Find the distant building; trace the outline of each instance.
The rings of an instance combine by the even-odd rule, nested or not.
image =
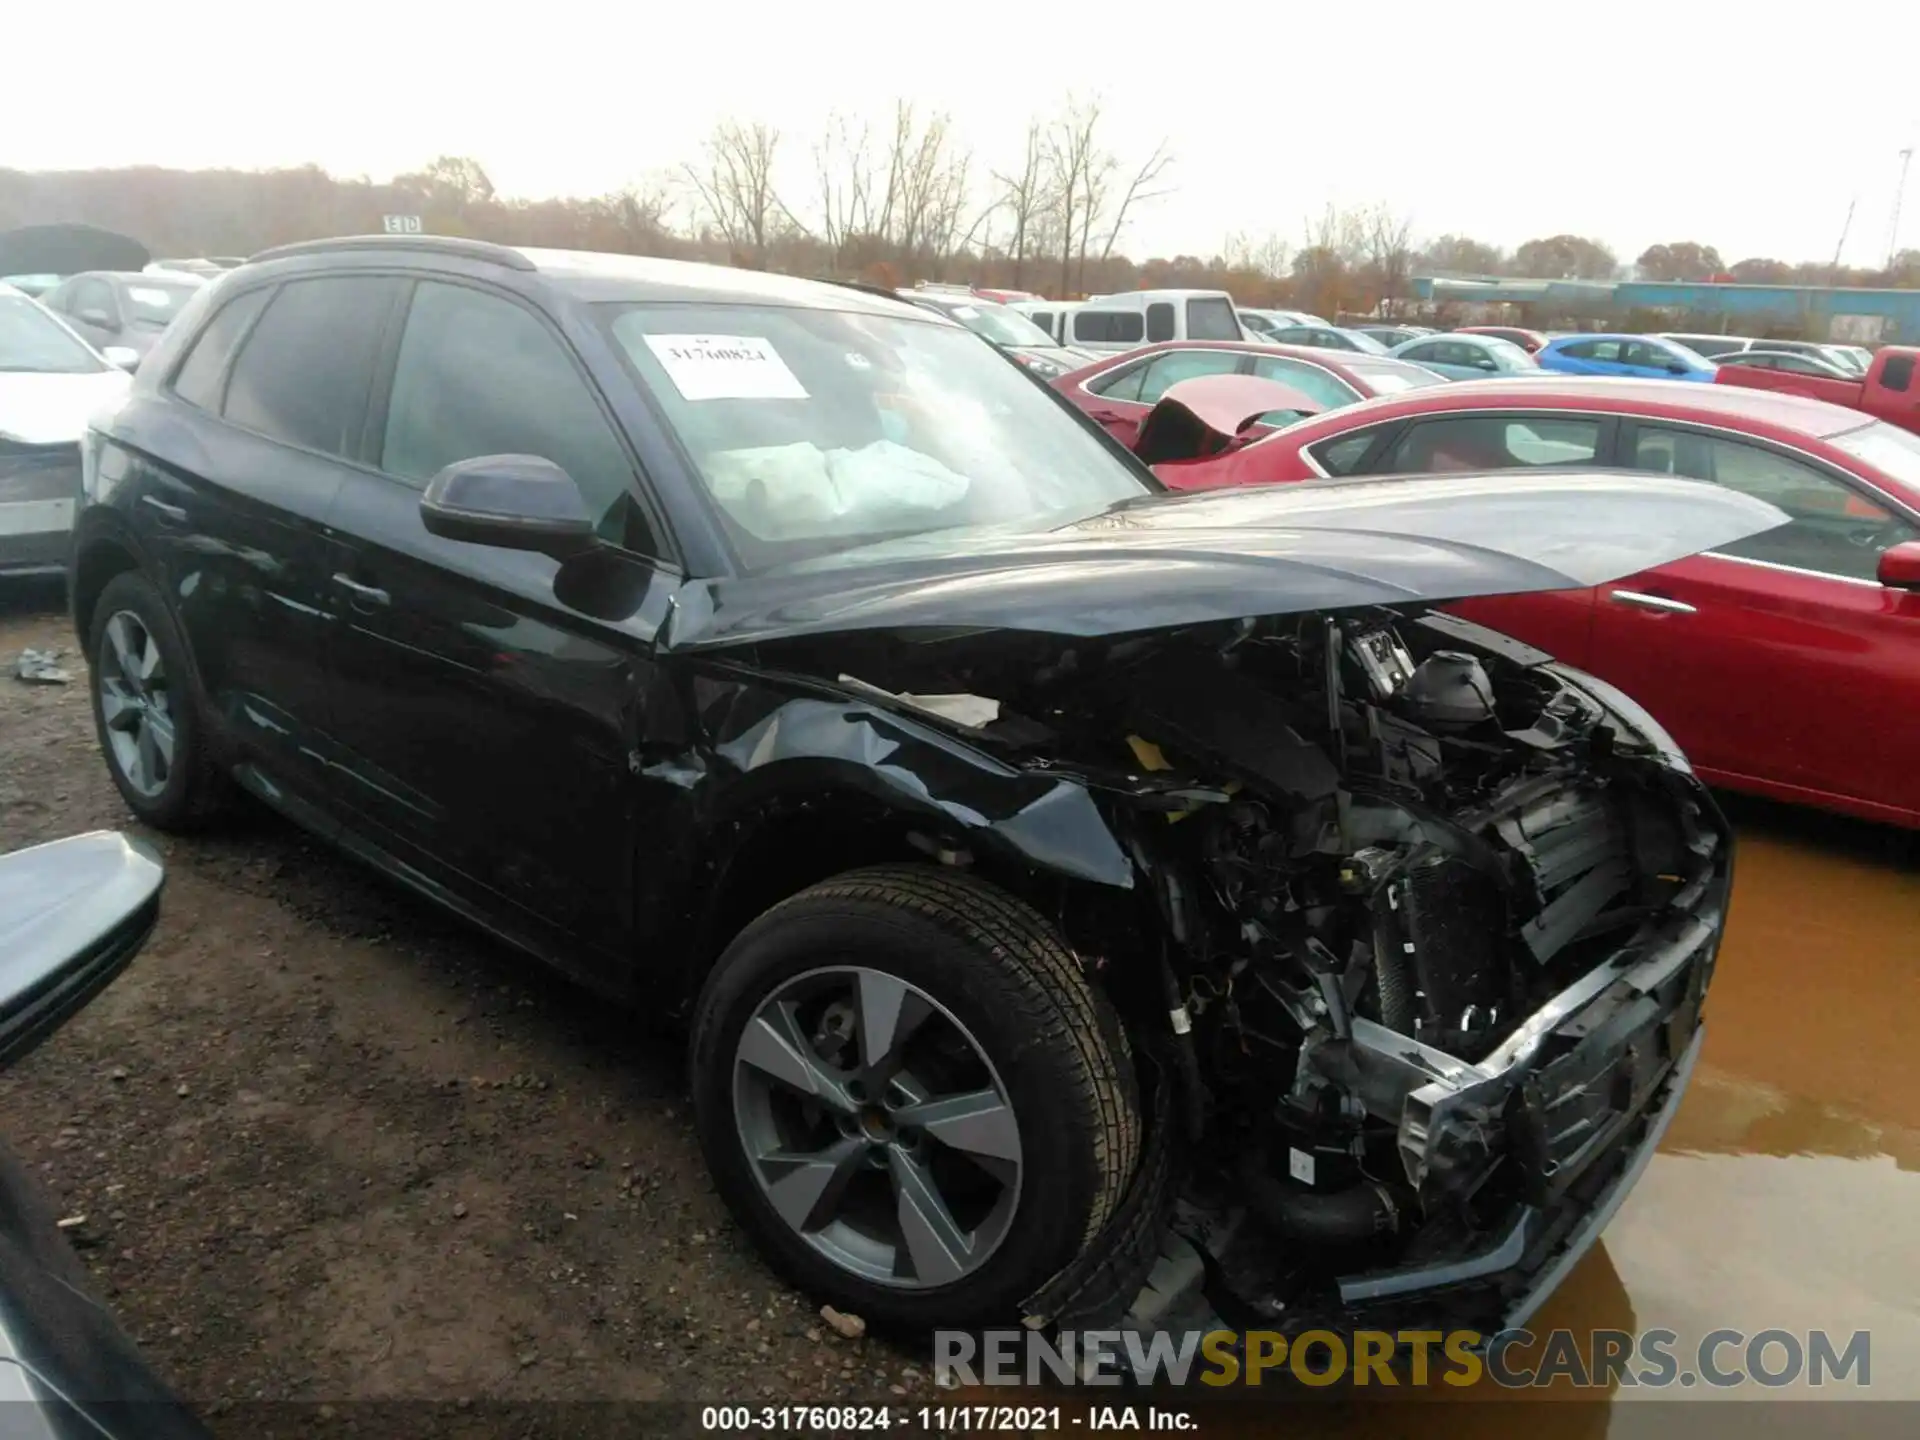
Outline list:
[[[1545,324],[1553,316],[1596,316],[1639,310],[1660,310],[1694,317],[1690,323],[1729,333],[1790,329],[1807,338],[1863,344],[1920,342],[1920,290],[1839,288],[1678,282],[1545,280],[1510,278],[1414,277],[1415,296],[1423,303],[1479,307],[1518,306],[1526,318]]]

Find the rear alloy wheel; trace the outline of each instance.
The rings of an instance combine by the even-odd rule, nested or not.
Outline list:
[[[797,895],[756,920],[728,948],[702,992],[694,1033],[693,1080],[700,1137],[723,1197],[776,1266],[805,1290],[885,1327],[920,1329],[1014,1318],[1019,1304],[1081,1252],[1118,1203],[1138,1155],[1139,1119],[1130,1061],[1117,1019],[1044,919],[1013,897],[962,874],[898,865],[850,873]]]
[[[156,588],[136,571],[116,576],[103,590],[94,608],[89,645],[90,689],[99,740],[111,775],[124,800],[141,820],[163,830],[190,829],[217,807],[223,784],[206,754],[183,644]]]
[[[157,800],[164,792],[174,769],[178,735],[173,716],[174,694],[161,651],[139,616],[127,609],[109,615],[99,661],[99,697],[104,732],[112,763],[125,784],[144,801]]]

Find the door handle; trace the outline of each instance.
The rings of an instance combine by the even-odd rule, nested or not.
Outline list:
[[[175,524],[184,524],[188,518],[186,509],[162,500],[152,495],[144,495],[141,502],[155,511],[167,522]]]
[[[332,578],[334,584],[347,592],[356,602],[372,606],[385,606],[390,604],[390,595],[383,589],[358,582],[343,574],[335,574]]]
[[[1610,599],[1618,603],[1661,613],[1682,614],[1697,614],[1696,607],[1685,602],[1662,596],[1627,590],[1616,589],[1610,592]]]

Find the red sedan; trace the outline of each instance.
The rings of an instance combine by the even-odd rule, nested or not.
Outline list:
[[[1240,374],[1275,380],[1307,396],[1325,411],[1365,399],[1443,383],[1443,377],[1416,364],[1382,357],[1298,346],[1229,341],[1173,341],[1149,345],[1108,356],[1049,382],[1063,395],[1130,448],[1147,413],[1171,385],[1203,375]]]
[[[1652,381],[1570,378],[1467,382],[1361,404],[1306,420],[1222,456],[1157,467],[1162,480],[1181,489],[1330,477],[1564,465],[1607,466],[1691,476],[1763,498],[1790,515],[1789,524],[1598,589],[1474,600],[1451,607],[1612,682],[1660,719],[1710,783],[1920,828],[1920,436],[1845,408],[1795,396],[1723,386],[1679,386]]]
[[[1549,336],[1538,331],[1517,327],[1495,326],[1465,326],[1455,328],[1452,333],[1483,335],[1507,340],[1531,354],[1535,354],[1548,342]]]

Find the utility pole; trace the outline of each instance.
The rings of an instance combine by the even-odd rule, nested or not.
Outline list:
[[[1911,159],[1914,153],[1914,147],[1910,146],[1899,151],[1901,161],[1900,176],[1894,200],[1888,247],[1887,269],[1891,271],[1897,253],[1901,212]]]
[[[1850,203],[1835,252],[1829,276],[1828,287],[1831,288],[1837,285],[1839,267],[1841,258],[1857,205],[1857,195]]]

